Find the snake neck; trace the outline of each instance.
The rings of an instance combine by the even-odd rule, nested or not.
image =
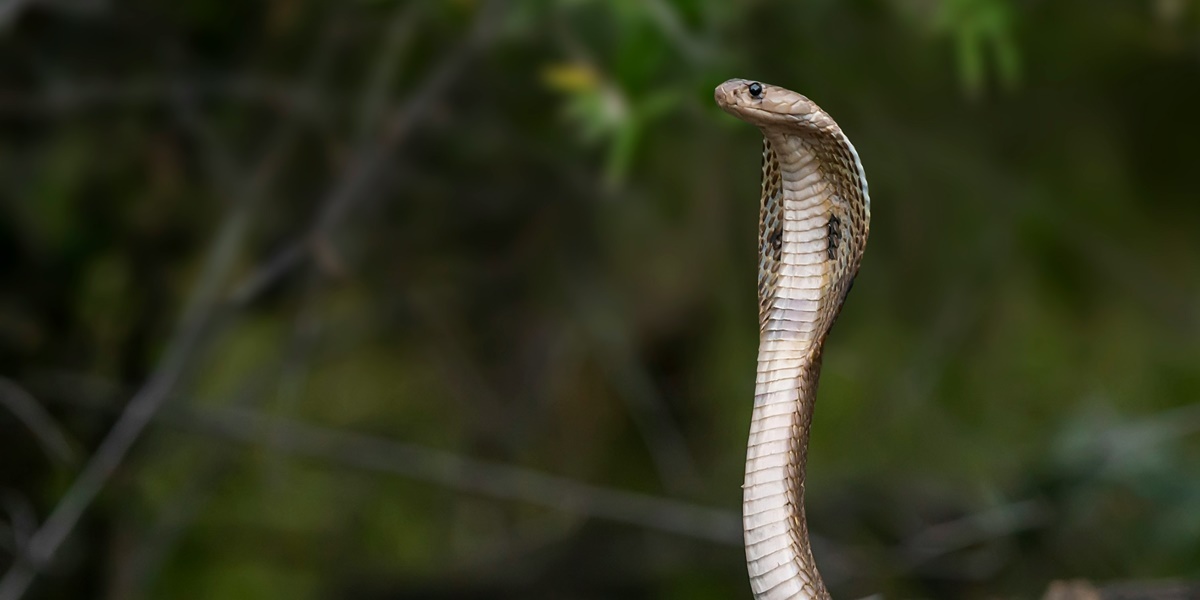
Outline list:
[[[813,416],[824,341],[842,305],[858,267],[866,237],[867,217],[856,154],[839,130],[825,137],[764,131],[759,283],[760,333],[755,398],[747,454],[743,507],[744,536],[751,586],[757,600],[828,599],[829,595],[819,574],[811,550],[804,507],[805,473],[810,426]]]

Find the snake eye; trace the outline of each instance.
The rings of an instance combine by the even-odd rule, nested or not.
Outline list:
[[[749,84],[748,89],[751,96],[756,99],[761,99],[763,92],[763,88],[761,84],[757,82],[752,82],[754,83]]]

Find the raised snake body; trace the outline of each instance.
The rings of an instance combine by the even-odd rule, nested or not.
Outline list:
[[[758,275],[760,337],[754,407],[748,444],[743,503],[744,540],[751,587],[757,600],[826,599],[830,598],[816,568],[809,542],[804,509],[804,480],[808,440],[825,338],[842,305],[860,264],[869,229],[870,204],[866,178],[856,150],[833,119],[805,96],[779,87],[741,79],[732,79],[715,88],[715,100],[725,111],[759,128],[764,136]]]

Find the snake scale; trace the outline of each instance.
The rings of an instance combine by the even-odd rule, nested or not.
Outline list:
[[[829,599],[811,552],[804,509],[804,483],[809,430],[813,414],[824,341],[845,300],[860,265],[869,230],[870,204],[866,178],[857,151],[833,119],[805,96],[780,87],[743,79],[732,79],[715,88],[716,103],[728,113],[759,128],[764,136],[759,237],[759,267],[758,280],[760,336],[754,406],[748,444],[743,503],[744,540],[751,587],[757,600]]]

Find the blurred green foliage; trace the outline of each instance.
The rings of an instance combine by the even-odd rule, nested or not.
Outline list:
[[[806,93],[836,117],[862,154],[874,198],[872,235],[861,275],[830,340],[812,442],[808,496],[818,561],[836,597],[1033,598],[1054,578],[1137,579],[1200,578],[1200,209],[1193,174],[1200,131],[1200,5],[1190,0],[1127,2],[988,0],[751,1],[651,0],[108,2],[12,2],[0,25],[0,376],[35,399],[51,425],[19,418],[24,395],[0,396],[0,565],[9,566],[82,468],[46,451],[38,439],[62,433],[82,458],[93,454],[130,398],[177,351],[189,314],[209,315],[163,408],[27,596],[139,598],[749,598],[736,528],[757,338],[754,292],[759,134],[715,109],[711,89],[728,77],[758,78]]]

